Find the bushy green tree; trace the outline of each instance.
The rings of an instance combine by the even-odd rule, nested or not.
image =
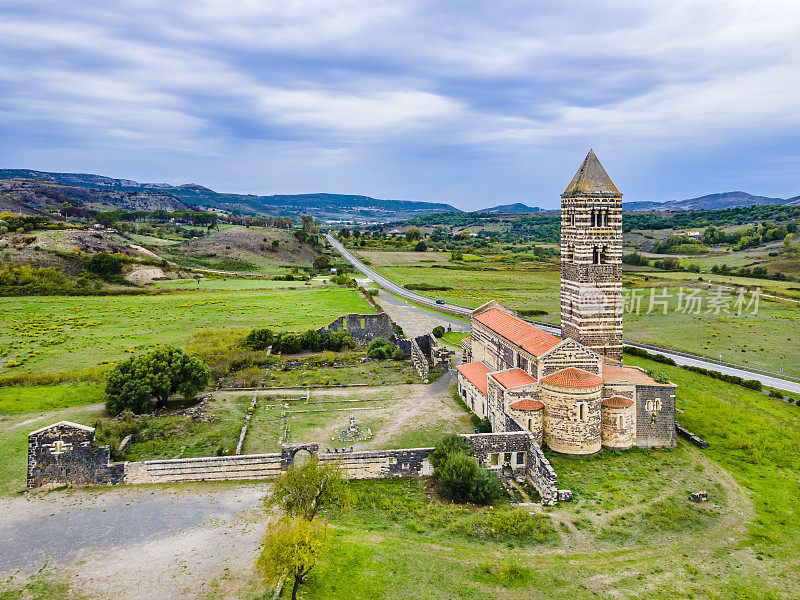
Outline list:
[[[442,439],[437,445],[429,459],[434,468],[434,480],[442,494],[446,497],[457,502],[472,502],[476,504],[488,504],[503,497],[505,492],[499,480],[495,474],[479,466],[476,460],[469,455],[469,444],[464,438],[455,434],[451,434]]]
[[[328,270],[330,267],[330,258],[326,255],[321,255],[314,258],[313,263],[313,268],[317,270]]]
[[[210,379],[210,370],[202,361],[184,353],[181,349],[165,346],[161,346],[146,354],[130,358],[116,365],[108,376],[106,387],[106,409],[111,415],[116,415],[126,409],[138,414],[149,412],[165,404],[170,396],[177,393],[190,399],[207,386]]]
[[[445,331],[443,326],[437,326],[433,328],[432,333],[436,338],[442,338],[444,334]]]
[[[317,351],[321,349],[321,336],[316,330],[310,329],[303,332],[299,337],[299,341],[302,349],[304,350]]]
[[[395,345],[383,338],[378,337],[372,340],[367,349],[367,357],[377,359],[392,359],[399,360],[405,357],[404,353]]]
[[[463,454],[468,456],[470,449],[469,444],[464,437],[454,434],[448,434],[437,443],[433,452],[429,458],[431,464],[435,469],[442,464],[447,457],[452,454]]]
[[[422,238],[421,230],[417,227],[412,227],[405,232],[405,238],[407,242],[411,242],[419,240]]]
[[[339,331],[330,332],[329,345],[328,349],[335,351],[341,351],[345,349],[352,349],[356,347],[356,345],[351,333],[349,331],[339,330]]]
[[[242,345],[253,350],[262,351],[266,349],[274,343],[274,335],[271,329],[267,328],[258,328],[252,330],[246,337],[242,343]]]
[[[313,520],[320,510],[331,508],[345,509],[350,503],[349,491],[343,472],[338,464],[329,462],[321,463],[315,455],[301,465],[294,464],[287,469],[275,480],[271,493],[264,499],[265,508],[278,507],[291,517],[301,517],[309,521]]]
[[[426,252],[428,248],[427,244],[423,241],[419,241],[414,247],[414,251],[421,252]]]
[[[256,564],[256,569],[261,573],[268,585],[274,585],[280,577],[285,574],[293,579],[291,598],[296,600],[299,586],[305,583],[305,579],[316,563],[323,550],[328,531],[328,524],[323,521],[310,522],[302,518],[285,517],[273,523],[262,539],[261,549]]]
[[[302,349],[300,341],[297,335],[290,333],[282,334],[275,342],[276,349],[280,351],[283,354],[298,354]]]
[[[96,252],[89,260],[87,266],[88,270],[106,279],[119,275],[121,273],[123,264],[125,260],[124,256],[120,254],[110,254],[103,252]]]

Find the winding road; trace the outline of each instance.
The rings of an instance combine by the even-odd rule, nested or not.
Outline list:
[[[659,353],[672,359],[678,364],[699,367],[745,378],[761,381],[763,385],[777,389],[796,393],[800,393],[800,380],[794,380],[778,375],[712,359],[694,354],[672,350],[655,345],[624,341],[624,345],[636,347]],[[446,312],[468,319],[472,308],[450,303],[438,304],[431,298],[406,289],[368,267],[351,253],[335,238],[329,234],[325,234],[327,241],[347,260],[358,270],[372,281],[391,293],[434,310]],[[542,322],[530,321],[555,335],[560,336],[560,328]],[[420,311],[420,315],[430,310],[410,303],[408,309]]]

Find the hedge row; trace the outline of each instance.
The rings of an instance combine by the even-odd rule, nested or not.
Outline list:
[[[757,380],[749,380],[741,377],[699,367],[687,365],[680,365],[681,368],[697,373],[730,383],[742,386],[752,390],[761,391],[763,386],[761,382]],[[623,348],[625,353],[672,366],[679,366],[674,360],[661,354],[654,354],[640,348],[627,346]]]

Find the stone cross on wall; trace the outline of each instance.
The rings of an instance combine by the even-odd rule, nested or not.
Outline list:
[[[63,440],[59,439],[53,443],[51,452],[53,456],[58,456],[67,452],[72,449],[72,444],[64,442]]]

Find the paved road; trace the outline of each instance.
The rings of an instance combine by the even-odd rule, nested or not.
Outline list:
[[[679,352],[653,345],[625,341],[625,345],[639,347],[668,356],[674,360],[677,364],[695,366],[745,378],[759,380],[765,385],[777,389],[796,393],[800,393],[800,381],[792,380],[768,373],[755,371],[746,367],[721,362],[688,353]],[[360,261],[330,234],[326,234],[327,239],[335,249],[357,269],[372,281],[395,294],[426,306],[437,309],[445,308],[468,318],[471,308],[453,304],[437,305],[433,299],[411,291],[407,290],[369,268]],[[535,324],[550,332],[560,336],[560,328],[541,322],[535,322]],[[425,308],[408,304],[409,308],[415,309],[421,313],[428,312]]]

